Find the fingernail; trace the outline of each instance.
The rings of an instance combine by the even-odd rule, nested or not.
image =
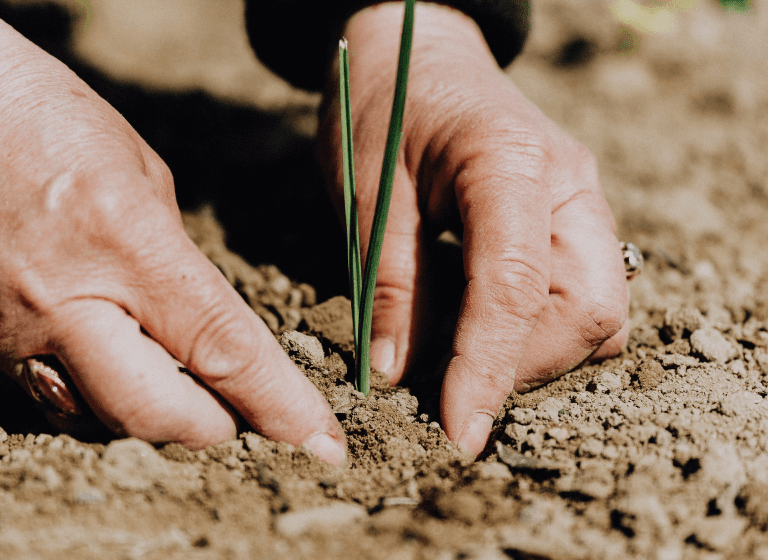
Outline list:
[[[311,449],[314,454],[321,459],[329,463],[342,468],[346,466],[346,446],[340,443],[325,432],[319,432],[312,435],[303,442],[307,446]]]
[[[476,456],[482,451],[486,444],[493,425],[494,419],[488,412],[476,411],[469,418],[456,444],[462,452]]]
[[[395,343],[390,337],[379,337],[371,341],[370,358],[372,367],[389,375],[394,364],[395,360]]]

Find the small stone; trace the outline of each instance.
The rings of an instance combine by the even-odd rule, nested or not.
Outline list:
[[[738,354],[733,346],[720,332],[715,329],[710,327],[695,330],[690,339],[693,350],[708,360],[717,363],[724,363]]]
[[[324,360],[324,353],[322,345],[317,338],[300,333],[296,331],[285,331],[280,338],[280,343],[282,347],[293,360],[306,366],[321,367]]]
[[[674,340],[688,336],[705,325],[706,321],[698,309],[692,308],[682,308],[674,310],[668,310],[665,316],[663,332],[669,339]]]
[[[166,462],[150,444],[135,438],[112,441],[106,448],[102,457],[101,467],[105,477],[117,487],[125,490],[142,491],[152,488],[155,483],[168,476],[169,470]]]
[[[49,434],[39,434],[35,439],[34,443],[36,446],[40,446],[45,444],[53,440],[53,436]],[[0,437],[0,441],[2,441],[1,435]]]
[[[549,437],[553,439],[558,443],[562,443],[569,438],[569,433],[567,429],[560,427],[551,428],[546,432]]]
[[[614,460],[618,458],[620,454],[617,446],[613,445],[608,445],[603,449],[602,455],[605,459]]]
[[[384,507],[415,506],[419,505],[420,501],[419,499],[406,496],[390,496],[382,499],[381,504]]]
[[[618,390],[622,388],[623,384],[621,377],[615,373],[605,371],[601,373],[598,379],[598,383],[605,392]]]
[[[566,405],[566,400],[549,397],[536,406],[536,416],[538,418],[555,422],[559,422],[560,418],[560,412],[563,411]]]
[[[311,307],[316,305],[317,301],[315,289],[311,285],[304,283],[300,283],[298,287],[302,294],[302,305],[306,307]]]
[[[497,462],[488,463],[484,462],[475,464],[475,469],[481,478],[492,479],[498,479],[503,480],[512,478],[512,475],[508,467],[501,463]]]
[[[282,514],[275,520],[275,529],[284,537],[296,537],[312,529],[323,531],[347,526],[356,521],[362,520],[368,516],[366,509],[360,505],[352,503],[336,503],[331,505],[317,507],[307,510]]]
[[[291,289],[291,283],[289,279],[281,274],[269,280],[267,286],[269,290],[279,295],[284,295],[288,294]]]
[[[4,443],[8,438],[8,434],[1,428],[0,429],[0,443]]]
[[[300,289],[296,288],[292,288],[289,293],[287,301],[287,305],[292,308],[296,309],[300,308],[303,300],[303,295]]]
[[[535,457],[528,457],[497,441],[496,446],[498,460],[507,465],[511,471],[534,472],[556,474],[565,468],[565,466]]]
[[[628,529],[641,538],[656,538],[662,541],[672,530],[672,524],[660,498],[649,490],[654,487],[649,485],[654,481],[648,477],[641,475],[630,482],[628,494],[616,503],[616,512],[615,516],[619,526]]]
[[[582,457],[596,457],[602,455],[605,446],[603,442],[599,440],[594,438],[590,438],[585,441],[581,444],[577,450],[577,454]]]
[[[695,529],[693,533],[696,543],[714,551],[721,551],[729,548],[738,539],[748,523],[746,519],[734,516],[726,516],[728,517],[709,518],[705,518],[695,521]]]
[[[723,415],[734,417],[756,411],[760,405],[764,404],[764,399],[758,395],[749,391],[739,391],[722,399],[719,405],[719,410]]]
[[[606,499],[614,493],[615,487],[615,481],[612,473],[609,468],[600,466],[594,466],[576,472],[573,476],[564,477],[556,483],[556,487],[560,492],[575,493],[591,499]]]
[[[102,503],[106,500],[106,496],[103,491],[93,486],[89,486],[81,489],[77,493],[73,495],[73,501],[77,504],[94,505]]]
[[[746,367],[743,361],[739,359],[731,361],[730,368],[733,373],[739,377],[743,377],[746,375],[747,371]]]
[[[511,411],[511,415],[513,419],[516,424],[525,425],[529,425],[534,421],[536,417],[536,413],[534,410],[521,408],[516,408]]]
[[[701,468],[698,476],[712,487],[721,487],[740,488],[745,479],[745,469],[735,447],[732,443],[725,443],[713,440],[700,460]]]
[[[651,359],[644,360],[638,365],[634,374],[637,378],[638,382],[642,390],[648,390],[657,386],[662,380],[666,374],[666,373],[660,363]]]
[[[279,310],[280,316],[284,324],[284,328],[287,330],[294,330],[298,327],[301,322],[302,318],[301,313],[298,309],[287,307]]]
[[[46,491],[53,491],[59,488],[63,481],[61,475],[57,472],[55,468],[50,465],[46,465],[41,468],[35,469],[29,473],[34,480],[41,482]]]
[[[309,309],[305,314],[304,318],[311,332],[332,345],[337,346],[344,351],[352,351],[354,347],[352,314],[351,309],[351,302],[343,296],[337,296]]]

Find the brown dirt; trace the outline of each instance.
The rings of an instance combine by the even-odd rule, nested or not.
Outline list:
[[[341,470],[318,461],[307,450],[269,441],[253,433],[197,453],[172,444],[158,449],[136,440],[84,443],[64,435],[48,436],[38,419],[6,413],[19,396],[4,388],[0,429],[0,549],[4,558],[211,558],[564,559],[635,558],[667,560],[768,557],[768,300],[763,292],[768,254],[764,246],[768,225],[768,89],[766,5],[760,4],[748,15],[727,14],[711,1],[677,13],[677,31],[657,35],[639,34],[613,20],[608,4],[536,0],[534,33],[525,53],[510,69],[510,76],[549,116],[592,149],[599,161],[604,189],[616,215],[620,237],[635,242],[646,255],[646,271],[632,283],[632,332],[627,350],[617,358],[581,368],[529,394],[510,396],[485,454],[475,463],[455,451],[437,422],[433,391],[386,387],[379,376],[369,399],[352,390],[345,365],[351,359],[349,305],[339,297],[317,305],[314,287],[287,279],[274,264],[253,267],[225,248],[223,231],[208,209],[184,216],[190,235],[271,328],[291,356],[328,399],[349,436],[350,466]],[[303,223],[287,209],[281,231]],[[321,273],[290,276],[314,281]]]

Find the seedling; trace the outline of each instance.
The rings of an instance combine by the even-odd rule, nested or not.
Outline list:
[[[352,306],[356,367],[356,387],[367,396],[370,389],[370,344],[373,300],[377,274],[382,248],[401,137],[412,39],[415,0],[405,0],[405,10],[400,45],[394,97],[376,203],[364,273],[361,277],[361,264],[355,183],[350,98],[348,45],[346,39],[341,40],[339,46],[339,63],[342,151],[342,161],[344,181],[344,203],[349,277]]]

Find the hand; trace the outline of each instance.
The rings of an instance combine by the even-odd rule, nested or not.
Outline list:
[[[474,22],[457,11],[431,4],[418,4],[402,144],[377,283],[373,320],[372,365],[387,372],[392,383],[397,383],[413,361],[420,332],[430,324],[424,312],[425,231],[463,230],[463,256],[466,287],[442,390],[441,411],[445,433],[464,450],[477,455],[485,445],[495,417],[511,389],[525,391],[565,373],[587,359],[616,355],[626,342],[628,298],[625,273],[612,215],[602,195],[592,154],[546,119],[514,86],[499,69]],[[385,4],[361,11],[350,20],[345,33],[350,47],[350,72],[360,228],[364,255],[371,225],[391,104],[403,4]],[[329,98],[324,123],[325,144],[338,146],[338,104]],[[336,153],[324,158],[337,193],[341,192],[341,171]]]
[[[169,170],[121,116],[62,64],[45,54],[0,20],[0,223],[0,360],[7,371],[29,356],[55,354],[65,366],[79,391],[101,421],[118,434],[136,436],[152,442],[177,441],[190,448],[202,448],[236,435],[236,410],[263,435],[294,444],[307,443],[322,458],[337,465],[345,461],[345,436],[325,400],[285,355],[267,328],[206,258],[195,247],[184,232]],[[174,356],[200,379],[178,373]]]

